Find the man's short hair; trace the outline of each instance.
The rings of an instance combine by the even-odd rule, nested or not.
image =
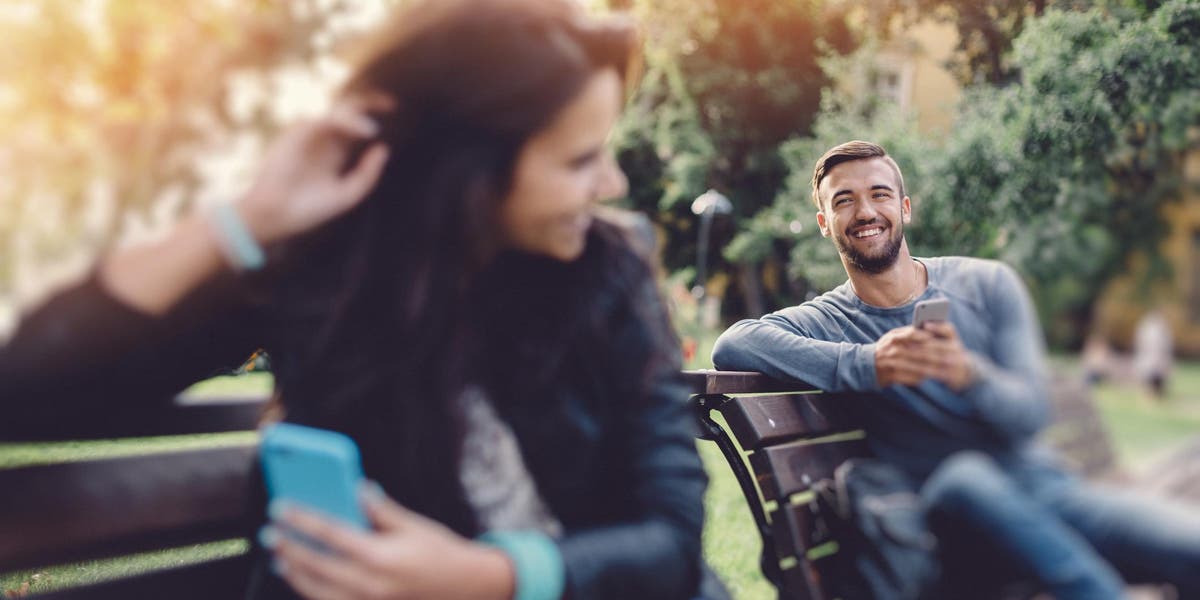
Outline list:
[[[903,176],[898,165],[880,145],[871,142],[856,140],[841,144],[829,150],[816,162],[812,180],[812,199],[818,210],[824,210],[819,195],[819,186],[821,182],[833,168],[842,163],[873,158],[883,158],[895,172],[899,185],[899,194],[902,199],[905,195]]]

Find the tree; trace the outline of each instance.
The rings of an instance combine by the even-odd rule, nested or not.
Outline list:
[[[0,34],[7,42],[0,61],[0,159],[7,177],[0,184],[0,294],[11,292],[18,260],[36,268],[81,246],[94,249],[115,239],[126,224],[125,215],[146,213],[167,200],[169,210],[179,211],[194,199],[206,181],[199,159],[239,133],[261,139],[279,125],[274,103],[286,83],[280,69],[303,71],[325,66],[336,35],[334,21],[363,7],[348,0],[305,0],[214,3],[206,0],[176,0],[166,3],[119,0],[35,0],[8,4],[0,12]],[[235,88],[257,88],[258,94],[236,94]]]
[[[808,229],[798,236],[779,231],[800,205],[807,212],[808,181],[813,163],[823,149],[851,138],[876,139],[890,149],[904,169],[916,216],[910,239],[915,254],[962,254],[1003,258],[1028,276],[1052,342],[1072,345],[1086,331],[1101,290],[1112,277],[1129,269],[1133,256],[1150,256],[1147,280],[1169,276],[1169,266],[1158,257],[1157,246],[1166,231],[1162,208],[1178,198],[1183,153],[1199,147],[1200,107],[1200,53],[1194,43],[1200,36],[1200,0],[1170,0],[1153,11],[1112,11],[1102,8],[1071,12],[1053,9],[1030,21],[1015,42],[1012,61],[1021,78],[1006,86],[981,85],[964,95],[955,126],[943,145],[926,144],[904,119],[860,99],[858,103],[830,100],[815,129],[816,135],[787,143],[785,159],[793,173],[773,206],[764,212],[729,247],[727,253],[750,261],[758,258],[753,249],[780,242],[792,247],[793,274],[821,292],[841,279],[824,266],[833,261],[832,249]]]
[[[1013,81],[1017,74],[1011,59],[1013,40],[1020,35],[1027,22],[1042,15],[1048,7],[1073,10],[1085,10],[1098,3],[1103,5],[1134,4],[1120,0],[1004,0],[872,0],[868,13],[872,31],[887,37],[897,24],[904,26],[929,18],[954,25],[959,35],[956,57],[948,66],[963,86],[982,83],[999,84]]]
[[[844,52],[854,45],[843,13],[827,11],[822,3],[813,1],[737,0],[635,0],[629,4],[647,30],[646,72],[640,90],[627,113],[616,142],[620,160],[630,176],[633,207],[655,214],[668,235],[664,258],[669,269],[680,269],[694,264],[696,253],[694,229],[696,218],[689,210],[691,200],[712,187],[728,195],[735,205],[735,220],[749,217],[771,202],[787,170],[778,156],[778,147],[785,139],[810,132],[825,79],[817,61],[825,51]],[[763,304],[759,274],[748,270],[733,275],[742,285],[744,302],[758,310]],[[723,244],[733,232],[732,221],[724,220],[713,229],[714,248]],[[715,264],[711,272],[730,271],[730,264]]]
[[[1128,269],[1133,255],[1151,256],[1148,280],[1169,276],[1169,268],[1158,256],[1158,244],[1166,231],[1162,207],[1178,199],[1183,154],[1198,143],[1184,134],[1200,123],[1200,59],[1194,43],[1200,36],[1200,1],[1172,0],[1140,19],[1137,13],[1125,13],[1126,19],[1100,8],[1080,13],[1053,10],[1030,24],[1014,45],[1014,63],[1021,69],[1022,81],[1008,93],[992,95],[988,121],[990,131],[976,131],[962,140],[990,135],[1000,159],[987,164],[959,164],[949,156],[943,171],[967,183],[984,178],[996,186],[992,201],[1006,222],[993,245],[1032,279],[1048,324],[1052,339],[1070,342],[1088,327],[1096,300],[1109,278]]]

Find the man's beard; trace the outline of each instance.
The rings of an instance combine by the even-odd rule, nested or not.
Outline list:
[[[859,271],[870,274],[879,274],[886,270],[896,263],[903,240],[903,227],[891,227],[886,244],[878,254],[871,256],[863,253],[853,246],[849,237],[846,233],[835,234],[833,238],[835,245],[842,256]],[[856,228],[866,224],[856,224]]]

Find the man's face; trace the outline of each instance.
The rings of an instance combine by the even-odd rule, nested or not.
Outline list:
[[[880,157],[846,162],[835,166],[822,181],[818,189],[823,209],[817,213],[817,221],[823,236],[832,238],[847,267],[871,274],[881,273],[895,264],[904,242],[903,229],[910,219],[911,204],[907,196],[901,197],[899,178],[889,163]]]

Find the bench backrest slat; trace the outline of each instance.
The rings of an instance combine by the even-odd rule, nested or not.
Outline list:
[[[768,501],[785,499],[789,496],[807,491],[811,485],[822,479],[832,478],[836,467],[848,458],[866,455],[865,445],[860,439],[825,443],[812,443],[804,441],[770,447],[754,452],[750,457],[764,497]]]
[[[719,409],[743,449],[750,450],[806,437],[815,437],[837,432],[842,411],[839,406],[841,399],[835,394],[803,393],[804,394],[764,395],[732,398]]]
[[[81,413],[75,417],[65,416],[57,418],[52,422],[44,423],[5,433],[4,441],[76,440],[178,435],[252,430],[256,427],[267,400],[260,396],[248,397],[192,398],[181,396],[172,402],[153,406],[123,407],[117,398],[108,403],[102,416]]]
[[[117,555],[195,542],[219,540],[242,536],[248,529],[248,477],[254,452],[254,445],[240,446],[18,468],[0,471],[0,489],[5,490],[0,505],[0,570],[6,571]]]

